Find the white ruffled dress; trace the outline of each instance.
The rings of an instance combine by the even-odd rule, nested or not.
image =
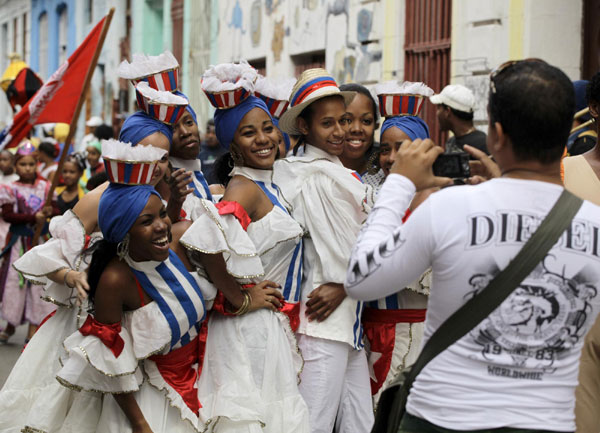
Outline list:
[[[99,401],[99,396],[81,396],[76,399],[71,396],[71,391],[61,386],[55,379],[57,372],[61,369],[60,358],[66,354],[63,348],[63,341],[81,326],[86,318],[85,306],[80,307],[75,304],[75,290],[47,279],[47,275],[61,269],[68,268],[84,272],[89,265],[90,256],[84,256],[83,252],[97,240],[101,238],[100,232],[87,237],[83,225],[75,213],[69,210],[64,215],[53,218],[50,223],[51,240],[28,251],[12,265],[34,284],[44,285],[42,296],[44,300],[57,306],[56,312],[40,327],[15,364],[0,393],[0,432],[17,432],[26,431],[53,432],[88,431],[95,426],[94,416],[90,417],[91,426],[89,430],[81,424],[84,419],[73,420],[66,413],[87,413],[86,408],[94,401]]]
[[[117,338],[122,340],[122,350],[119,354],[96,334],[83,334],[86,325],[66,339],[64,344],[69,354],[60,362],[65,366],[57,373],[57,379],[64,387],[79,391],[82,396],[127,393],[133,392],[136,400],[146,420],[154,433],[189,432],[205,431],[206,426],[199,420],[197,410],[193,404],[198,400],[201,405],[203,398],[196,390],[201,367],[198,359],[200,352],[200,324],[205,313],[204,298],[213,299],[215,292],[193,273],[188,273],[172,251],[165,262],[136,262],[126,257],[127,262],[145,291],[152,297],[153,301],[133,311],[124,311]],[[95,418],[95,432],[131,432],[130,423],[114,398],[104,397],[99,399],[100,404],[90,405],[88,412],[79,414],[77,418]]]
[[[262,309],[242,316],[227,316],[213,311],[209,320],[207,342],[202,375],[199,384],[199,394],[203,397],[200,413],[203,420],[219,418],[212,432],[284,432],[293,433],[308,432],[308,409],[298,390],[298,377],[303,364],[289,320],[285,314]],[[271,171],[236,167],[231,174],[245,176],[259,185],[274,204],[273,209],[260,220],[252,222],[237,202],[222,202],[216,205],[206,200],[191,213],[193,224],[182,237],[181,242],[186,248],[208,254],[223,253],[228,272],[244,285],[269,280],[279,283],[289,306],[297,312],[302,264],[302,229],[278,203],[278,190],[271,180]]]

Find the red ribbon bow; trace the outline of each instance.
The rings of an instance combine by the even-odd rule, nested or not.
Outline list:
[[[112,351],[116,358],[118,358],[124,347],[124,340],[120,337],[121,325],[120,323],[108,324],[104,324],[97,321],[90,315],[88,315],[87,319],[79,330],[80,333],[84,336],[92,335],[100,339],[104,345]]]

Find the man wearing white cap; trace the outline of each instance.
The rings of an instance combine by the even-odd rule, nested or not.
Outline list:
[[[430,101],[438,107],[436,112],[442,132],[443,131],[451,130],[454,135],[448,139],[445,145],[445,149],[446,153],[462,152],[465,143],[489,154],[486,143],[486,134],[476,129],[473,124],[473,120],[475,101],[474,95],[471,90],[464,86],[459,84],[452,84],[445,87],[441,93],[431,96]]]

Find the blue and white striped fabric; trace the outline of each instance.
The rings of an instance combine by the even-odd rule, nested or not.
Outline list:
[[[198,333],[199,327],[205,315],[204,300],[199,285],[176,254],[170,250],[168,259],[155,265],[158,262],[135,262],[127,260],[135,276],[144,290],[157,304],[167,321],[171,330],[171,349],[176,349],[189,343]]]
[[[296,246],[290,262],[285,282],[282,288],[282,293],[286,302],[299,302],[301,292],[302,270],[304,253],[302,240],[300,240]],[[289,216],[289,213],[279,200],[280,191],[276,184],[252,179],[262,190],[267,196],[274,206],[278,207]]]
[[[395,309],[399,309],[400,302],[399,298],[400,292],[393,294],[388,296],[388,297],[373,301],[367,302],[366,305],[367,307],[375,309],[388,310]]]
[[[209,201],[213,201],[212,195],[210,191],[209,186],[201,170],[193,171],[194,177],[191,184],[190,184],[194,190],[194,193],[197,197],[209,200]]]
[[[182,168],[193,173],[194,175],[190,184],[190,186],[194,191],[194,195],[199,198],[206,199],[210,201],[214,201],[210,191],[208,183],[201,170],[201,162],[199,159],[191,160],[185,160],[180,158],[170,157],[169,159],[174,170]]]

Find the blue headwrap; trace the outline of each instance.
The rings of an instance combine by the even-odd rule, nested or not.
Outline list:
[[[397,116],[386,118],[382,125],[380,134],[382,135],[388,128],[395,127],[406,133],[411,140],[420,139],[425,139],[430,137],[428,125],[420,118],[415,116]]]
[[[150,116],[146,113],[142,111],[138,111],[126,119],[121,129],[119,136],[119,141],[136,145],[146,137],[154,133],[159,132],[166,136],[171,144],[173,135],[172,127]]]
[[[197,117],[196,113],[195,112],[189,103],[188,104],[186,107],[186,110],[190,113],[195,123],[198,124]],[[183,97],[189,101],[189,99],[184,93],[179,91],[179,90],[174,91],[176,92],[172,92],[176,95]]]
[[[111,183],[102,195],[99,203],[98,214],[98,224],[102,232],[104,237],[108,242],[117,243],[121,242],[125,237],[146,205],[152,193],[160,198],[162,198],[152,185],[141,185],[131,186]]]
[[[258,107],[264,110],[273,121],[273,119],[266,105],[262,99],[254,96],[250,96],[244,100],[244,101],[230,109],[217,109],[214,114],[215,132],[218,140],[222,146],[228,149],[233,139],[240,122],[246,114],[254,108]]]
[[[282,131],[279,127],[279,120],[275,118],[273,118],[273,122],[275,126],[279,129],[283,137],[284,143],[285,143],[286,155],[291,146],[290,138],[288,134]],[[282,159],[285,155],[281,155]]]

